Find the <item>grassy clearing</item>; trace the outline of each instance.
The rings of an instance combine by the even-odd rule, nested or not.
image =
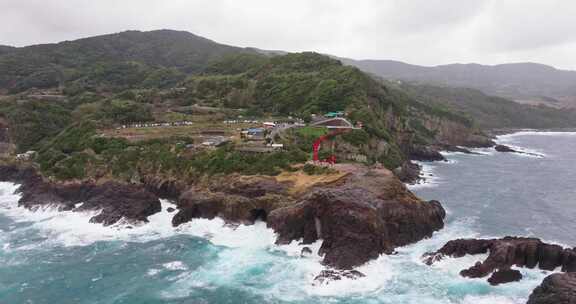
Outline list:
[[[329,132],[327,129],[323,127],[319,127],[307,126],[308,127],[303,127],[296,130],[297,134],[303,137],[310,138],[310,137],[315,138],[325,135]]]
[[[344,172],[334,170],[334,171],[328,174],[314,175],[310,175],[302,171],[290,172],[284,172],[279,175],[275,177],[278,182],[287,182],[292,183],[293,186],[288,191],[295,196],[307,192],[311,187],[329,184],[336,182],[349,174]]]
[[[254,127],[259,126],[259,124],[244,123],[240,124],[234,124],[212,123],[205,122],[203,123],[195,123],[189,126],[157,127],[136,128],[118,129],[111,129],[101,130],[100,132],[104,137],[113,138],[124,138],[132,142],[154,139],[163,139],[173,137],[198,137],[202,136],[202,132],[218,130],[223,131],[225,136],[235,137],[239,137],[239,129]]]

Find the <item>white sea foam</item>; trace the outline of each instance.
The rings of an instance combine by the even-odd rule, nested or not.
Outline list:
[[[161,270],[156,268],[152,268],[148,270],[147,273],[148,276],[154,276],[161,272]]]
[[[548,156],[544,152],[537,150],[533,149],[529,149],[518,145],[520,138],[524,136],[543,136],[566,137],[572,137],[576,136],[576,132],[570,132],[548,131],[540,131],[529,130],[508,134],[498,136],[496,141],[500,144],[505,144],[516,150],[523,152],[530,153],[528,154],[518,154],[519,156],[534,157],[544,157]],[[536,155],[529,155],[534,154]]]
[[[470,151],[476,154],[468,154],[471,156],[492,156],[496,154],[496,151],[492,148],[471,148]]]
[[[176,233],[187,234],[207,239],[213,244],[233,248],[241,247],[245,248],[262,249],[267,249],[270,244],[274,244],[276,238],[274,232],[270,229],[266,228],[266,223],[262,222],[257,222],[253,225],[227,225],[220,217],[212,220],[204,219],[197,219],[179,226],[175,231]]]
[[[532,149],[520,146],[518,146],[516,141],[514,141],[514,137],[508,137],[506,138],[498,138],[497,141],[498,144],[504,144],[508,146],[512,149],[521,153],[514,153],[514,155],[522,157],[539,158],[543,158],[548,156],[543,152],[536,149]]]
[[[165,263],[162,265],[165,269],[174,271],[181,270],[186,270],[189,268],[181,261],[175,261],[171,262]]]
[[[529,270],[523,270],[527,278],[521,282],[495,288],[491,287],[483,280],[466,280],[457,273],[483,257],[478,256],[459,259],[447,259],[431,267],[424,265],[420,257],[426,252],[436,250],[449,240],[462,237],[479,237],[473,230],[475,219],[463,219],[449,223],[447,227],[429,239],[398,249],[398,255],[383,256],[358,268],[366,277],[355,280],[345,279],[324,284],[314,284],[314,278],[325,268],[320,264],[321,258],[318,254],[321,242],[307,245],[313,252],[310,256],[299,257],[305,245],[296,242],[286,245],[275,245],[276,234],[262,222],[249,226],[242,225],[234,226],[227,225],[220,219],[209,220],[198,219],[174,229],[171,224],[172,214],[165,211],[172,205],[167,201],[162,201],[162,212],[149,217],[149,224],[128,228],[121,226],[105,227],[87,222],[94,213],[59,212],[47,209],[34,212],[15,206],[19,197],[12,192],[18,187],[9,183],[0,183],[0,212],[18,222],[33,222],[28,226],[15,229],[35,229],[48,238],[44,243],[49,245],[80,246],[103,240],[120,240],[142,242],[183,234],[201,237],[220,247],[216,258],[206,262],[198,268],[190,269],[185,260],[176,260],[156,265],[148,270],[147,275],[154,276],[162,272],[179,271],[178,275],[170,278],[169,282],[161,292],[161,296],[168,298],[180,298],[189,296],[196,290],[229,287],[247,291],[274,299],[301,301],[318,298],[322,302],[338,302],[349,297],[366,299],[366,303],[388,301],[392,303],[490,303],[516,303],[541,281],[543,275]],[[446,290],[462,290],[463,295],[447,298]]]
[[[488,295],[486,296],[466,296],[463,301],[462,304],[515,304],[526,303],[525,299],[514,299],[508,298],[504,296],[498,296]]]
[[[521,131],[513,133],[502,135],[497,136],[498,141],[502,140],[505,141],[515,137],[524,136],[558,136],[571,137],[576,136],[576,132],[572,132],[552,131],[543,131],[531,130],[527,130],[525,131]]]
[[[90,219],[100,211],[75,212],[71,211],[59,211],[55,208],[49,206],[37,209],[33,211],[17,206],[20,196],[13,193],[19,187],[11,183],[0,183],[0,212],[17,222],[31,222],[27,225],[17,229],[35,229],[47,239],[42,243],[37,245],[82,246],[88,245],[98,241],[127,240],[134,241],[145,241],[174,235],[175,231],[171,224],[171,215],[165,210],[173,204],[167,201],[162,201],[162,211],[149,217],[149,224],[130,225],[123,222],[107,227],[100,224],[90,223]]]
[[[433,187],[438,185],[441,181],[439,177],[435,174],[435,170],[436,163],[432,164],[424,162],[420,162],[416,161],[415,163],[421,166],[420,176],[420,180],[419,180],[414,184],[408,184],[407,187],[411,190],[415,190],[425,188]]]

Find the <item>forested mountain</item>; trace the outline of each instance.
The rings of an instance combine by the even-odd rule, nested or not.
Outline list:
[[[573,126],[570,112],[563,112],[546,108],[538,109],[487,96],[472,90],[451,90],[382,81],[354,67],[344,65],[338,60],[315,53],[282,54],[222,45],[189,33],[163,30],[150,32],[127,32],[55,44],[16,48],[0,56],[1,79],[0,84],[6,90],[0,100],[0,125],[18,151],[36,150],[44,173],[66,179],[110,175],[130,179],[132,174],[154,173],[190,177],[190,174],[243,172],[272,174],[294,162],[301,162],[310,154],[312,143],[321,134],[314,131],[292,132],[281,138],[290,148],[286,153],[273,154],[261,163],[257,157],[248,157],[231,148],[219,149],[214,153],[201,153],[183,158],[183,144],[197,144],[200,139],[190,135],[212,129],[237,129],[224,124],[223,120],[241,117],[254,117],[262,119],[298,117],[308,121],[315,115],[342,110],[352,122],[362,124],[363,128],[343,137],[337,149],[343,155],[363,155],[368,163],[380,162],[389,168],[397,168],[410,156],[432,147],[456,145],[484,146],[491,144],[478,127],[558,127]],[[189,133],[166,133],[159,139],[134,143],[129,140],[130,134],[116,135],[120,126],[134,122],[163,122],[188,119],[198,122]],[[208,114],[198,113],[201,108],[210,109]]]
[[[163,30],[149,32],[131,31],[51,44],[38,45],[14,49],[0,56],[0,88],[14,92],[22,91],[31,88],[46,88],[61,85],[70,86],[74,84],[84,86],[109,86],[119,88],[135,85],[153,86],[160,85],[171,85],[182,79],[184,74],[199,72],[212,60],[227,54],[256,51],[220,44],[187,32]]]
[[[16,49],[15,47],[8,46],[4,45],[0,45],[0,55],[4,54]]]
[[[408,64],[402,62],[386,60],[360,60],[342,59],[345,63],[358,67],[363,70],[384,78],[442,86],[472,88],[480,90],[489,95],[493,95],[524,102],[543,103],[556,107],[569,106],[576,107],[576,71],[559,70],[549,66],[533,63],[524,63],[504,64],[491,66],[476,64],[455,64],[427,67]]]
[[[549,128],[567,128],[576,126],[576,110],[572,109],[560,109],[544,106],[535,106],[520,104],[510,100],[501,97],[489,96],[478,90],[473,89],[441,87],[429,85],[419,85],[403,83],[398,86],[403,90],[422,103],[444,106],[454,110],[474,120],[477,125],[484,129],[503,128],[532,128],[536,129]]]
[[[129,144],[125,138],[102,138],[107,131],[132,122],[160,122],[178,119],[197,119],[199,115],[194,109],[208,106],[216,113],[208,115],[208,128],[223,128],[222,119],[236,119],[239,114],[250,117],[298,117],[308,121],[313,115],[345,110],[349,119],[363,124],[363,129],[344,137],[341,153],[365,155],[367,162],[379,162],[393,169],[402,164],[412,150],[425,145],[444,144],[485,144],[487,139],[480,136],[472,121],[448,109],[420,103],[397,88],[381,82],[358,69],[317,53],[302,53],[281,55],[263,54],[255,49],[244,49],[221,45],[187,33],[167,31],[128,32],[61,43],[23,48],[0,57],[5,67],[10,67],[4,78],[13,94],[5,96],[0,104],[0,114],[18,151],[37,150],[43,171],[63,178],[82,177],[92,174],[113,174],[126,172],[125,163],[133,163],[129,170],[168,170],[174,174],[189,174],[190,165],[198,172],[277,172],[275,166],[301,160],[311,151],[312,143],[319,135],[315,133],[294,133],[283,138],[291,148],[288,154],[277,155],[262,165],[247,166],[253,161],[232,150],[221,150],[216,154],[198,154],[184,167],[175,144],[200,140],[166,135],[162,144],[156,142]],[[57,101],[38,98],[39,93],[29,88],[47,88],[62,95]],[[217,165],[206,167],[213,156]],[[94,168],[91,173],[81,168]],[[135,151],[148,154],[137,156]]]

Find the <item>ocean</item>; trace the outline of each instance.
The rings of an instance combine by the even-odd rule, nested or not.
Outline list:
[[[296,242],[283,246],[274,245],[275,235],[261,222],[251,226],[227,226],[220,220],[197,220],[175,229],[170,226],[171,215],[166,210],[172,203],[163,200],[163,211],[151,217],[148,224],[128,229],[120,225],[108,227],[88,223],[91,214],[60,212],[48,209],[33,212],[17,207],[18,196],[13,193],[19,186],[9,183],[0,183],[0,304],[36,304],[99,303],[103,304],[186,303],[331,303],[498,304],[525,303],[530,293],[550,272],[520,269],[524,276],[523,281],[494,287],[482,279],[467,279],[459,276],[459,271],[474,264],[482,256],[470,256],[459,259],[446,259],[432,266],[423,265],[420,256],[426,252],[436,250],[451,239],[466,237],[536,236],[550,242],[574,246],[576,239],[576,188],[572,185],[576,178],[576,133],[524,132],[499,137],[498,141],[542,156],[500,153],[490,149],[477,149],[478,155],[446,153],[449,162],[425,163],[426,183],[410,187],[423,199],[438,199],[447,210],[446,227],[431,238],[399,249],[397,255],[383,256],[359,268],[367,276],[356,280],[343,280],[324,285],[314,284],[313,278],[323,269],[317,256],[300,258],[301,245]],[[315,243],[312,247],[316,252],[321,243]]]

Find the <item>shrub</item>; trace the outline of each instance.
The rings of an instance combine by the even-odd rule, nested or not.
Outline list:
[[[352,131],[343,134],[342,137],[343,140],[350,143],[355,146],[358,146],[369,143],[370,138],[369,134],[366,131],[362,130],[350,130]]]
[[[331,168],[327,167],[318,166],[310,164],[305,164],[302,169],[305,174],[310,175],[321,175],[332,174],[336,172],[338,172],[337,171]]]

